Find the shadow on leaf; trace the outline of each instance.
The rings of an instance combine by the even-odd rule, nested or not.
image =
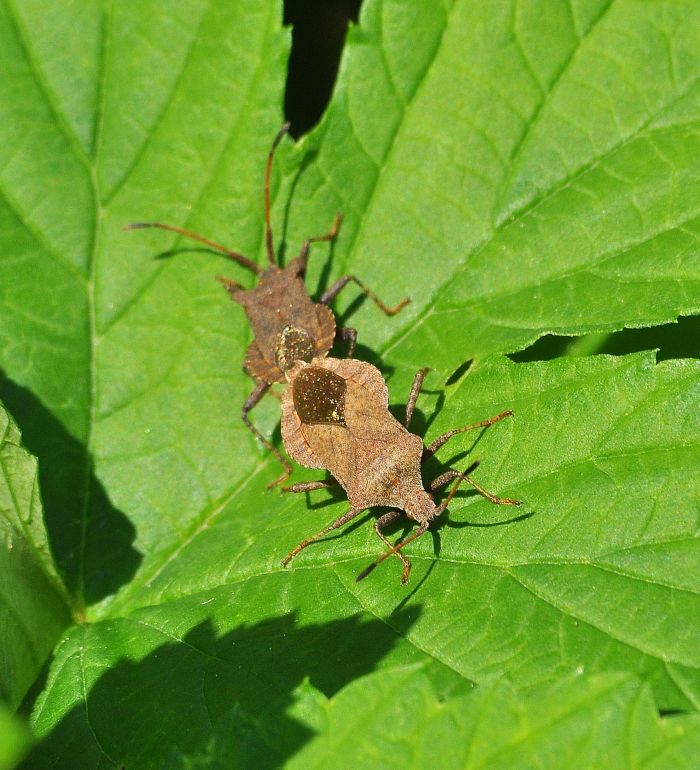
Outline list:
[[[355,615],[323,624],[299,626],[296,612],[267,619],[218,635],[210,617],[194,626],[183,638],[158,645],[140,661],[122,659],[99,677],[89,690],[86,701],[72,708],[30,754],[26,767],[64,766],[74,768],[108,766],[131,768],[192,767],[214,751],[218,767],[277,768],[314,735],[312,729],[287,713],[296,703],[295,691],[307,679],[328,698],[356,678],[371,672],[419,617],[421,607],[415,606],[392,615],[392,627],[381,621]],[[90,651],[103,656],[106,639],[89,640],[95,628],[111,631],[104,623],[86,631],[84,670],[105,662],[90,659]],[[137,655],[140,634],[163,633],[153,626],[142,624],[129,634],[130,654]],[[189,757],[188,763],[174,762],[173,757]],[[232,728],[222,732],[221,726]]]
[[[0,398],[12,415],[22,433],[22,443],[39,461],[38,476],[45,521],[53,555],[71,593],[78,596],[78,605],[88,605],[112,594],[132,578],[142,558],[132,546],[136,533],[130,521],[112,505],[102,485],[93,472],[92,459],[83,444],[71,436],[49,409],[29,390],[16,384],[0,370]],[[85,547],[81,553],[81,541],[83,537],[83,512],[86,512]]]

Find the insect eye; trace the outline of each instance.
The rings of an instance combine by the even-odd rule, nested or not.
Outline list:
[[[293,400],[295,409],[303,423],[310,425],[317,424],[332,424],[345,425],[345,406],[346,382],[343,378],[327,369],[320,367],[307,367],[300,372],[295,379],[293,386]]]

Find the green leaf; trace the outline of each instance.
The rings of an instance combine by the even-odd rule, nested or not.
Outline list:
[[[47,33],[30,36],[33,29],[48,29],[42,2],[2,7],[2,58],[11,75],[0,86],[0,100],[17,118],[3,123],[0,222],[3,235],[3,270],[2,365],[15,391],[18,410],[27,415],[35,453],[48,459],[44,489],[48,525],[58,562],[79,602],[99,600],[129,579],[144,553],[186,525],[182,511],[197,511],[230,484],[224,456],[242,433],[236,416],[209,432],[196,403],[239,403],[247,387],[238,357],[222,356],[216,329],[231,324],[212,277],[213,261],[175,260],[167,269],[153,258],[157,239],[124,233],[121,226],[134,219],[159,218],[183,224],[195,206],[199,214],[188,224],[205,228],[212,207],[245,234],[239,248],[255,251],[261,234],[259,211],[261,162],[277,125],[287,35],[279,30],[279,14],[274,4],[249,2],[225,8],[183,1],[169,7],[165,21],[156,2],[85,11],[80,3],[55,15],[52,34],[86,46],[79,59],[63,66]],[[189,433],[223,456],[205,465],[184,443]],[[135,525],[145,523],[135,508],[161,523],[134,549]],[[166,496],[159,480],[165,467],[178,479]],[[122,473],[137,481],[135,487],[111,486]],[[227,43],[245,25],[245,46]],[[250,472],[259,459],[252,455],[241,470]],[[248,334],[238,323],[236,349]],[[134,409],[150,416],[135,421]],[[80,77],[71,77],[80,60]]]
[[[398,564],[388,563],[359,585],[354,576],[382,549],[369,525],[318,544],[299,555],[292,570],[280,569],[279,556],[344,509],[340,504],[309,512],[299,499],[279,503],[253,484],[212,515],[171,561],[136,591],[141,610],[124,594],[125,607],[112,618],[74,631],[61,647],[35,715],[35,730],[48,737],[41,750],[53,757],[81,731],[80,751],[146,766],[148,756],[160,757],[174,743],[180,751],[195,752],[207,743],[210,720],[222,718],[234,702],[254,723],[273,766],[294,753],[309,735],[284,716],[303,677],[328,696],[371,669],[435,659],[467,683],[502,677],[519,686],[533,686],[576,671],[634,671],[648,679],[663,709],[691,708],[697,702],[700,662],[696,645],[698,606],[696,517],[700,372],[696,363],[675,361],[655,366],[650,354],[618,358],[606,357],[517,365],[499,359],[479,367],[452,388],[428,436],[437,435],[445,426],[500,410],[492,396],[498,389],[517,411],[512,421],[495,426],[478,442],[478,481],[499,493],[520,495],[525,501],[524,515],[514,516],[468,493],[452,505],[446,526],[412,545],[408,554],[414,563],[411,592],[400,586]],[[158,711],[160,728],[154,735],[147,716]],[[90,723],[85,723],[84,693],[73,682],[84,681]],[[167,680],[168,706],[163,707],[160,682]],[[452,451],[469,450],[473,440],[463,439]],[[279,509],[271,520],[267,500]]]
[[[186,227],[264,262],[262,182],[266,152],[279,125],[290,34],[282,29],[279,1],[74,4],[58,9],[43,0],[0,6],[0,103],[8,118],[0,122],[0,395],[21,428],[24,446],[37,457],[50,557],[35,508],[31,557],[50,586],[60,573],[82,625],[71,626],[56,646],[47,677],[27,704],[39,743],[27,766],[120,767],[214,761],[231,750],[244,765],[280,766],[322,730],[319,702],[309,701],[318,721],[303,719],[304,681],[329,699],[372,670],[415,671],[429,659],[458,692],[498,677],[516,688],[555,687],[577,670],[609,682],[610,670],[645,677],[659,708],[693,710],[700,704],[698,572],[698,366],[690,360],[655,364],[653,355],[586,358],[517,365],[497,355],[520,350],[545,333],[578,334],[664,323],[699,311],[700,8],[693,2],[617,0],[530,3],[366,0],[360,25],[350,31],[333,100],[318,129],[295,146],[285,139],[275,160],[272,182],[274,238],[288,259],[306,237],[325,232],[339,209],[346,217],[336,244],[313,246],[307,285],[314,291],[351,272],[391,304],[409,294],[413,302],[398,317],[386,318],[349,288],[335,304],[343,322],[359,328],[359,355],[380,362],[395,403],[404,403],[414,370],[432,366],[414,426],[429,441],[444,431],[513,407],[516,416],[479,436],[460,435],[439,456],[460,468],[480,458],[476,480],[495,493],[523,498],[520,516],[461,491],[444,525],[411,545],[412,587],[401,588],[394,559],[357,585],[354,576],[383,550],[367,521],[300,554],[288,572],[279,566],[285,552],[346,510],[319,492],[308,501],[264,491],[279,469],[240,422],[240,408],[254,385],[240,370],[251,335],[242,313],[212,278],[219,272],[251,285],[241,268],[163,231],[123,232],[129,221],[159,221]],[[44,609],[37,618],[48,638],[11,702],[22,696],[59,632]],[[278,437],[279,404],[270,398],[253,413],[264,433]],[[458,377],[467,358],[476,359],[468,376]],[[442,470],[431,461],[426,481]]]
[[[362,313],[362,339],[404,362],[421,355],[439,338],[453,340],[449,357],[430,357],[431,366],[451,367],[457,347],[463,358],[519,349],[546,332],[573,334],[665,322],[700,309],[699,202],[700,27],[697,4],[611,0],[515,3],[445,1],[406,7],[402,2],[368,2],[363,25],[351,35],[335,99],[314,142],[320,154],[295,191],[309,213],[330,205],[348,213],[333,270],[354,269],[374,285],[392,285],[415,300],[397,322],[378,324]]]
[[[0,702],[0,770],[13,770],[27,751],[30,744],[30,736],[27,727],[12,715],[10,711]]]
[[[66,594],[53,567],[42,519],[42,508],[38,493],[36,460],[21,447],[18,428],[0,404],[0,651],[0,702],[5,701],[13,708],[17,706],[36,677],[60,635],[71,621]],[[2,747],[0,747],[0,766],[2,766]],[[8,756],[13,755],[8,747]]]
[[[700,716],[658,718],[649,690],[629,675],[613,674],[568,679],[520,695],[505,683],[491,683],[466,696],[446,700],[438,696],[421,666],[406,669],[370,675],[348,686],[327,704],[328,727],[293,759],[289,768],[326,768],[331,766],[361,768],[439,767],[472,769],[481,768],[513,770],[532,767],[607,768],[694,768],[700,746]]]
[[[334,694],[347,683],[379,666],[391,667],[424,659],[421,652],[403,643],[395,630],[379,619],[363,614],[355,599],[342,589],[334,572],[327,569],[310,580],[302,573],[276,571],[133,611],[129,615],[73,628],[57,649],[45,689],[34,708],[33,727],[43,739],[30,758],[30,767],[42,767],[53,761],[68,767],[121,766],[158,767],[172,749],[192,755],[207,751],[213,722],[232,717],[239,726],[229,740],[241,753],[258,755],[256,767],[276,767],[309,739],[313,732],[300,720],[285,713],[294,705],[294,693],[307,677],[325,693]],[[395,613],[394,625],[406,630],[420,610],[414,607]],[[154,714],[158,714],[158,730],[153,729]]]

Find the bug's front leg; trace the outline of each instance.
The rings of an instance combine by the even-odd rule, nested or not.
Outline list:
[[[384,514],[377,519],[374,526],[375,531],[378,536],[391,551],[393,544],[387,539],[382,530],[404,514],[401,510],[395,509]],[[406,584],[411,568],[411,564],[407,557],[400,551],[396,551],[395,554],[400,560],[403,566],[402,577],[402,583]]]
[[[451,439],[455,435],[479,428],[485,428],[505,418],[513,415],[512,410],[508,410],[490,418],[455,429],[448,431],[440,436],[428,446],[424,449],[423,460],[433,454]]]
[[[369,297],[382,312],[387,315],[392,316],[398,313],[404,306],[410,302],[410,298],[405,298],[394,307],[388,307],[378,298],[376,294],[362,283],[354,275],[346,275],[337,280],[320,298],[320,302],[324,304],[329,304],[350,281],[354,282],[362,291],[365,295]]]
[[[260,382],[251,394],[246,400],[242,409],[241,416],[243,421],[246,426],[272,453],[284,468],[284,473],[277,479],[266,486],[269,489],[285,481],[292,473],[292,467],[279,451],[257,428],[251,421],[249,417],[249,413],[259,402],[268,391],[270,387],[270,383]]]
[[[329,231],[323,235],[307,238],[302,245],[298,259],[299,265],[299,275],[304,276],[307,264],[310,245],[314,243],[334,240],[339,232],[342,221],[342,214],[336,213],[333,223]]]

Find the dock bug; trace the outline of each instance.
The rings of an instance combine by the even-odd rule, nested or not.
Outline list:
[[[278,450],[251,422],[249,414],[274,383],[285,382],[285,372],[298,360],[310,361],[315,357],[325,356],[330,350],[336,337],[349,341],[348,357],[353,355],[357,334],[353,328],[336,328],[335,318],[328,305],[348,283],[354,282],[386,316],[398,313],[410,300],[406,297],[394,307],[386,307],[376,295],[353,275],[344,275],[322,294],[318,303],[312,300],[303,282],[311,243],[335,240],[342,221],[341,215],[337,213],[330,231],[322,235],[305,239],[298,256],[282,268],[275,253],[270,218],[270,177],[274,153],[282,138],[289,131],[289,123],[285,123],[276,136],[268,153],[264,179],[265,240],[268,262],[267,267],[262,267],[249,258],[198,234],[183,228],[158,222],[138,222],[127,225],[124,229],[157,228],[173,232],[202,243],[225,256],[258,276],[258,283],[251,289],[246,289],[234,280],[218,276],[232,299],[243,307],[253,330],[254,338],[248,349],[244,364],[245,371],[258,383],[243,405],[241,416],[248,429],[273,453],[284,469],[284,473],[267,487],[272,487],[286,479],[291,472],[291,466]]]
[[[416,374],[408,400],[403,425],[389,412],[387,387],[379,370],[370,364],[350,359],[318,358],[308,362],[298,362],[285,373],[290,384],[282,396],[282,437],[289,456],[305,467],[324,468],[331,473],[335,481],[302,482],[283,489],[290,492],[305,492],[339,484],[346,492],[351,508],[327,527],[301,542],[282,560],[285,566],[303,549],[328,533],[342,526],[370,507],[383,506],[393,509],[378,518],[374,526],[377,535],[389,549],[359,575],[357,580],[361,580],[390,555],[396,555],[403,564],[402,583],[407,583],[411,566],[401,549],[427,531],[431,522],[445,511],[461,483],[466,482],[492,503],[503,505],[521,505],[518,500],[497,497],[484,489],[468,475],[479,465],[473,462],[464,472],[449,469],[430,484],[432,492],[457,479],[444,501],[436,505],[430,492],[424,489],[420,465],[455,435],[477,428],[485,428],[511,415],[509,410],[484,420],[446,432],[426,447],[421,438],[408,430],[414,409],[427,369],[422,369]],[[419,524],[416,531],[395,545],[390,544],[382,530],[403,515]]]

